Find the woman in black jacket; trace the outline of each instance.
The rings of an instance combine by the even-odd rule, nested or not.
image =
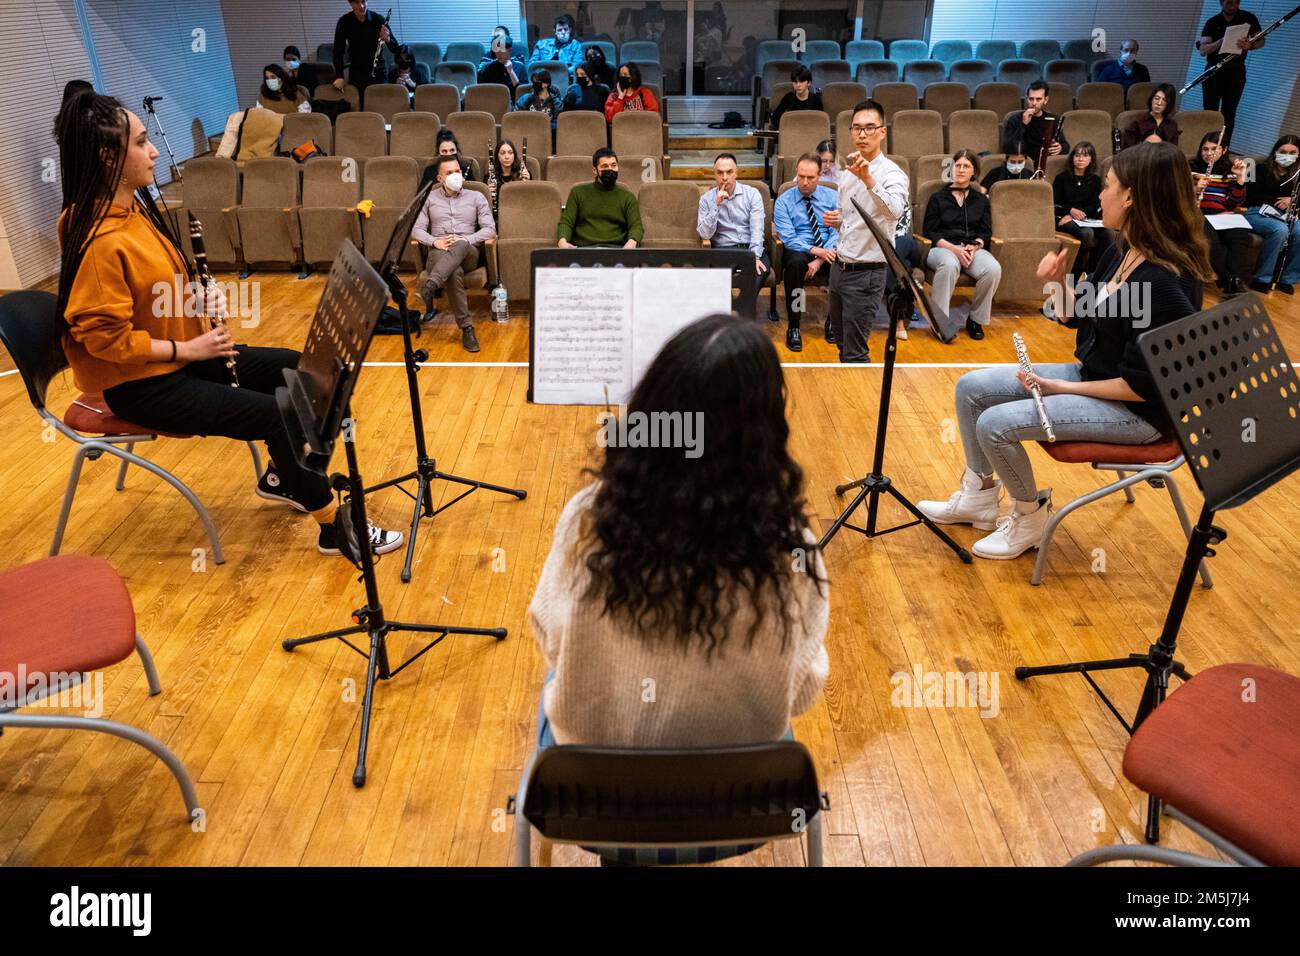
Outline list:
[[[1268,293],[1277,259],[1289,227],[1291,240],[1281,279],[1276,288],[1286,294],[1293,294],[1295,282],[1300,282],[1300,218],[1288,223],[1278,216],[1287,214],[1300,172],[1300,137],[1288,134],[1280,137],[1274,146],[1267,161],[1256,165],[1254,179],[1246,183],[1246,206],[1245,215],[1253,230],[1263,238],[1263,245],[1257,262],[1256,273],[1250,284],[1252,289],[1261,293]]]
[[[1128,148],[1140,142],[1169,142],[1177,145],[1181,134],[1180,128],[1174,118],[1176,111],[1176,91],[1171,84],[1165,83],[1158,86],[1148,97],[1148,110],[1132,121],[1123,133],[1122,148]]]
[[[1105,249],[1111,244],[1112,236],[1104,227],[1082,225],[1083,220],[1101,220],[1100,196],[1103,188],[1098,170],[1097,155],[1093,145],[1086,140],[1075,145],[1070,158],[1070,167],[1058,174],[1053,183],[1053,189],[1057,230],[1079,240],[1080,248],[1071,274],[1076,278],[1093,270]]]
[[[585,64],[579,64],[574,69],[575,82],[568,87],[562,100],[562,112],[578,110],[599,112],[603,114],[605,103],[609,96],[609,87],[602,83],[594,82]]]
[[[1001,275],[1000,266],[989,250],[991,243],[991,203],[973,179],[979,160],[973,151],[962,148],[952,158],[950,182],[930,196],[925,213],[923,234],[932,244],[926,262],[934,271],[932,298],[937,307],[948,313],[952,293],[961,272],[966,272],[977,284],[965,328],[972,339],[984,339],[984,328],[990,321],[992,303]]]

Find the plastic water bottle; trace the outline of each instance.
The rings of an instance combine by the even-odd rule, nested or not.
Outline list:
[[[498,323],[506,323],[509,318],[509,312],[507,300],[507,291],[505,287],[499,284],[493,291],[493,300],[491,306],[491,312],[494,321]]]

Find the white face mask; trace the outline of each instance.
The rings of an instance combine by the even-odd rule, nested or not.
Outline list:
[[[1121,64],[1128,64],[1134,61],[1135,57],[1135,53],[1127,51],[1121,53],[1120,60]]]
[[[286,61],[286,65],[289,70],[297,70],[300,65],[300,61],[296,59],[290,59]]]
[[[1025,169],[1025,163],[1006,163],[1007,171],[1013,174],[1019,174]]]
[[[446,189],[453,193],[460,191],[464,184],[464,177],[462,173],[458,172],[454,172],[444,177],[444,185]]]
[[[268,89],[273,92],[278,92],[281,87],[281,81],[277,78],[273,77],[266,80],[266,84]]]
[[[1288,167],[1296,162],[1298,158],[1296,154],[1277,152],[1274,157],[1277,164],[1284,167]]]

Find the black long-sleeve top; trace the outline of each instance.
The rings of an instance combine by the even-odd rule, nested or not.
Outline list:
[[[1071,209],[1080,209],[1089,219],[1101,219],[1100,195],[1103,187],[1100,177],[1090,172],[1079,178],[1071,168],[1058,173],[1053,182],[1053,191],[1056,217],[1070,214]]]
[[[569,85],[562,100],[562,111],[582,110],[599,112],[603,113],[605,103],[609,96],[610,90],[605,84],[594,83],[585,87],[575,82]]]
[[[1046,113],[1032,117],[1028,125],[1024,125],[1022,113],[1016,113],[1006,121],[1003,136],[1004,152],[1011,153],[1019,143],[1023,151],[1034,164],[1038,163],[1046,134],[1046,117],[1053,114]],[[1054,140],[1060,143],[1062,153],[1068,153],[1069,145],[1063,133],[1058,115]]]
[[[820,111],[824,109],[820,91],[812,90],[806,100],[799,100],[793,91],[787,92],[772,112],[770,125],[772,129],[779,129],[781,117],[787,112],[793,111],[810,110]]]
[[[1075,299],[1075,316],[1064,324],[1077,330],[1075,355],[1083,366],[1083,380],[1093,381],[1122,378],[1144,401],[1125,403],[1127,407],[1165,433],[1173,427],[1160,405],[1158,386],[1144,365],[1137,339],[1147,331],[1178,320],[1202,309],[1202,289],[1200,281],[1175,274],[1166,268],[1144,261],[1115,292],[1108,295],[1098,304],[1094,299]],[[1115,275],[1123,259],[1123,251],[1112,245],[1103,255],[1093,275],[1087,277],[1099,290]],[[1086,312],[1079,308],[1091,301]]]
[[[368,10],[364,20],[359,20],[351,11],[338,19],[334,36],[333,63],[337,77],[347,76],[354,84],[359,80],[372,82],[372,75],[377,75],[373,67],[384,17],[376,11]],[[390,23],[390,36],[387,46],[394,55],[398,54],[399,46]],[[350,71],[345,75],[344,67],[345,59],[350,65]]]
[[[984,250],[991,246],[991,205],[987,196],[973,188],[967,189],[964,203],[958,204],[952,188],[944,188],[931,195],[926,208],[922,234],[936,244],[941,239],[957,245],[973,244],[977,240],[982,240]]]
[[[525,79],[523,75],[516,73],[514,82],[511,79],[506,64],[499,60],[494,60],[478,70],[478,82],[483,83],[493,83],[507,86],[510,90],[513,101],[515,88]]]
[[[1256,164],[1254,180],[1248,179],[1246,186],[1246,206],[1254,208],[1266,203],[1273,204],[1277,199],[1290,196],[1295,184],[1294,176],[1300,175],[1300,163],[1294,165],[1279,178],[1275,173],[1272,164]]]

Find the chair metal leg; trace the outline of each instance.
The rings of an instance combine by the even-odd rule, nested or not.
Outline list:
[[[1186,537],[1190,540],[1193,530],[1180,493],[1175,484],[1171,473],[1164,481],[1165,486],[1168,491]],[[1212,588],[1213,583],[1207,563],[1203,558],[1199,565],[1199,573],[1203,587],[1207,589]]]
[[[111,445],[105,445],[104,450],[108,453],[124,459],[152,473],[172,486],[188,501],[198,516],[206,532],[213,550],[214,562],[219,565],[225,563],[218,532],[209,512],[194,492],[182,481],[169,471],[146,459]]]
[[[0,713],[0,729],[7,726],[46,729],[86,730],[103,733],[130,741],[148,750],[166,765],[179,785],[191,820],[196,819],[201,813],[194,785],[185,767],[170,749],[151,735],[133,726],[105,719],[49,714],[36,715],[30,714]]]
[[[516,799],[515,822],[515,867],[531,867],[531,825],[523,814],[523,795],[522,790]]]
[[[1236,865],[1219,860],[1157,846],[1143,845],[1118,844],[1111,846],[1094,848],[1076,856],[1067,863],[1066,867],[1082,867],[1123,860],[1133,860],[1191,867],[1224,867]]]
[[[123,490],[128,467],[130,462],[124,459],[121,463],[119,469],[115,486],[115,490],[119,492]],[[135,442],[130,442],[125,445],[125,450],[130,453],[133,453]]]
[[[59,554],[64,533],[68,520],[86,455],[97,447],[93,444],[80,445],[74,456],[58,519],[49,553],[50,557]],[[98,446],[102,449],[107,446]]]
[[[1124,486],[1123,489],[1127,503],[1132,504],[1136,500],[1131,486]],[[1121,480],[1127,476],[1129,472],[1122,470],[1116,470],[1117,477]]]
[[[263,469],[260,454],[255,442],[250,441],[246,442],[251,454],[255,475],[255,484],[262,478]]]
[[[808,867],[823,867],[822,815],[818,812],[809,821],[806,834],[807,840]]]
[[[136,650],[147,678],[150,697],[160,695],[162,688],[158,676],[156,666],[151,653],[141,635],[137,633],[135,640]]]

